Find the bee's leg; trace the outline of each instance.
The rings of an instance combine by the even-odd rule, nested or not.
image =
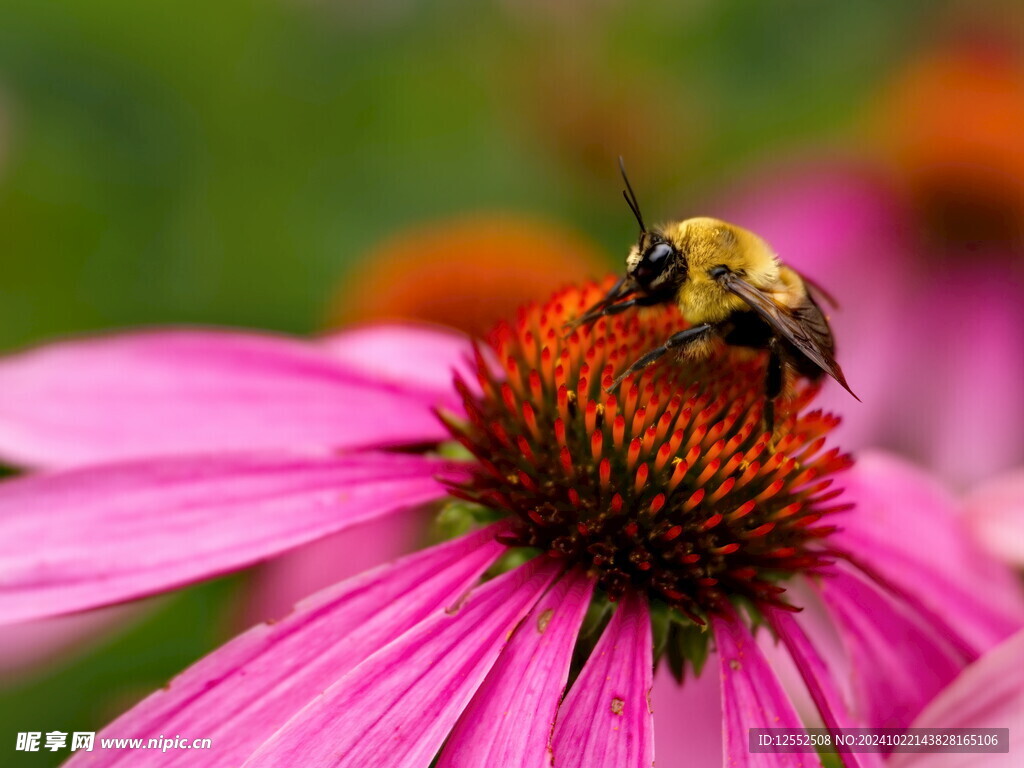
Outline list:
[[[665,303],[665,299],[654,296],[642,296],[623,303],[614,305],[608,307],[602,312],[602,316],[618,314],[632,307],[645,307],[654,306]]]
[[[634,307],[642,307],[653,306],[664,303],[664,299],[648,296],[642,296],[619,304],[615,304],[603,307],[598,310],[590,312],[571,323],[567,324],[570,328],[590,325],[603,317],[618,314]]]
[[[779,347],[778,339],[772,338],[768,344],[769,356],[766,373],[765,386],[766,401],[764,407],[763,416],[765,429],[770,435],[774,435],[775,421],[775,412],[776,400],[782,391],[784,379],[784,362]]]
[[[665,343],[645,354],[629,366],[624,372],[619,375],[611,385],[606,388],[607,393],[615,390],[626,377],[652,364],[670,350],[681,348],[704,340],[718,329],[712,324],[701,324],[672,335]]]
[[[593,305],[581,316],[573,320],[566,323],[565,327],[572,329],[600,317],[602,310],[615,302],[631,295],[635,291],[626,287],[628,277],[624,276],[618,280],[610,290],[597,303]]]

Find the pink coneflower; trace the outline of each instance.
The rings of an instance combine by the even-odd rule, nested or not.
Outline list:
[[[433,502],[470,532],[319,592],[280,621],[257,626],[201,661],[103,730],[105,735],[131,738],[176,733],[212,738],[214,748],[205,754],[102,751],[77,755],[73,762],[105,764],[424,766],[508,765],[649,766],[654,761],[653,669],[689,684],[699,672],[719,678],[723,755],[734,765],[807,765],[808,755],[748,755],[748,727],[798,727],[802,721],[755,637],[770,632],[782,642],[821,718],[830,725],[905,725],[970,662],[1024,623],[1020,597],[1010,573],[981,559],[958,535],[950,501],[905,465],[877,456],[846,476],[846,494],[833,482],[851,461],[824,443],[837,419],[807,408],[815,392],[797,385],[786,398],[775,438],[761,433],[763,362],[759,356],[724,349],[705,363],[664,361],[607,395],[602,388],[637,354],[684,323],[672,310],[603,320],[591,331],[564,336],[564,324],[601,294],[594,286],[563,292],[496,331],[490,351],[477,351],[457,382],[457,397],[437,379],[466,346],[429,331],[370,330],[389,353],[368,364],[364,335],[315,346],[280,339],[212,332],[155,333],[67,343],[23,354],[0,365],[0,445],[27,461],[108,459],[106,463],[31,476],[0,485],[0,554],[4,575],[0,614],[11,620],[53,615],[137,597],[255,562],[374,517]],[[872,755],[846,755],[848,765],[868,765]],[[443,408],[442,422],[433,419],[429,404]],[[137,458],[144,450],[170,458]]]

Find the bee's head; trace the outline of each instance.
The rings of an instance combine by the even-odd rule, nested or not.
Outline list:
[[[664,294],[672,294],[686,278],[687,268],[687,261],[685,256],[673,242],[659,231],[641,231],[639,243],[632,249],[627,257],[627,274],[643,292],[649,295]]]
[[[632,248],[627,258],[627,273],[607,293],[602,299],[568,325],[572,327],[587,326],[606,316],[616,314],[634,306],[647,306],[672,300],[687,276],[687,259],[678,244],[659,229],[648,230],[644,223],[637,200],[625,172],[621,156],[619,162],[626,188],[623,194],[640,227],[640,236],[637,245]],[[632,298],[638,293],[643,297]]]
[[[658,229],[648,230],[644,222],[636,196],[627,177],[622,158],[619,157],[620,168],[625,186],[623,194],[640,227],[640,234],[638,243],[631,251],[627,258],[627,275],[630,282],[647,295],[664,296],[667,300],[686,279],[687,267],[686,257],[675,243]]]

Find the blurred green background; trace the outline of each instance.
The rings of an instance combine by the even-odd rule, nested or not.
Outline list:
[[[321,329],[333,294],[347,269],[385,238],[421,223],[476,210],[529,214],[584,233],[617,265],[635,230],[620,198],[614,157],[625,155],[651,209],[705,199],[752,167],[794,154],[844,152],[859,145],[863,117],[894,72],[959,16],[961,5],[921,2],[613,2],[348,2],[341,0],[11,2],[0,5],[0,349],[9,350],[58,335],[144,323],[214,323],[306,333]],[[0,764],[53,765],[68,753],[14,754],[14,733],[25,730],[92,730],[236,631],[246,574],[182,592],[149,607],[122,627],[30,666],[7,665],[0,690]],[[1002,18],[1005,8],[992,4],[970,13]]]
[[[616,254],[632,235],[632,223],[623,215],[614,160],[619,152],[629,158],[652,201],[675,186],[714,183],[760,155],[843,131],[858,104],[934,12],[935,3],[771,4],[728,2],[601,3],[585,14],[558,3],[389,2],[100,2],[88,3],[2,3],[0,14],[0,101],[4,117],[0,211],[2,259],[0,346],[6,348],[73,331],[148,322],[191,321],[310,331],[342,266],[380,238],[412,222],[479,208],[535,212],[586,231]],[[573,102],[593,99],[592,117],[621,124],[584,126],[591,135],[562,136],[564,117],[548,111],[589,108]],[[666,166],[652,179],[650,155]],[[620,146],[595,146],[607,137]]]

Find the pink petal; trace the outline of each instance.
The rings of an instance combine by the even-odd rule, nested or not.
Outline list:
[[[789,581],[786,585],[786,594],[791,605],[800,607],[799,615],[795,618],[801,631],[812,645],[815,653],[831,674],[831,682],[837,689],[838,699],[848,705],[854,701],[849,662],[840,632],[814,584],[812,579],[802,578]],[[803,680],[803,676],[784,643],[779,643],[774,652],[780,656],[785,655],[789,657],[790,671],[795,672],[788,679],[780,674],[778,668],[773,666],[791,697],[803,721],[808,722],[812,719],[807,713],[818,713],[817,707]],[[802,687],[805,697],[802,701],[795,692]],[[765,643],[759,644],[764,652]],[[771,663],[773,656],[766,654]],[[772,645],[777,643],[771,638]]]
[[[664,664],[656,671],[651,699],[653,709],[657,714],[658,726],[655,736],[656,768],[719,768],[723,765],[722,744],[722,710],[716,656],[712,650],[700,677],[695,678],[689,673],[682,684],[677,683]]]
[[[958,674],[965,664],[963,657],[941,639],[933,627],[923,625],[919,618],[885,594],[875,584],[849,571],[837,567],[830,576],[821,579],[819,589],[841,632],[854,674],[854,690],[858,700],[857,717],[867,727],[902,727],[908,725],[926,703]]]
[[[65,613],[135,598],[240,568],[363,521],[437,498],[445,493],[435,474],[459,472],[454,465],[411,455],[367,453],[356,456],[317,456],[241,454],[139,461],[20,478],[0,484],[0,621],[8,622]]]
[[[212,740],[213,748],[207,751],[160,753],[109,750],[77,758],[81,764],[146,766],[155,765],[219,766],[240,764],[271,734],[328,687],[384,645],[459,598],[505,549],[495,539],[492,527],[421,552],[326,589],[298,605],[292,613],[279,623],[258,625],[205,658],[103,730],[100,737],[131,738],[163,733],[201,733]]]
[[[845,478],[847,500],[856,503],[856,509],[836,520],[843,529],[831,540],[853,554],[915,596],[938,615],[955,617],[956,629],[978,649],[984,649],[1008,636],[1024,623],[1024,599],[1018,582],[1011,570],[991,559],[966,534],[959,505],[932,477],[904,461],[880,452],[864,452]]]
[[[770,624],[791,655],[826,727],[836,729],[860,727],[861,723],[855,721],[849,713],[835,677],[835,671],[828,668],[823,657],[802,629],[798,620],[789,612],[777,609],[769,609],[766,614]],[[882,764],[881,754],[848,752],[844,756],[845,768],[880,768]]]
[[[1024,631],[1020,631],[967,668],[928,705],[913,722],[912,726],[922,728],[1009,728],[1009,754],[922,754],[900,753],[892,755],[888,765],[892,768],[973,768],[979,765],[993,768],[1019,766],[1024,746]]]
[[[1019,567],[1024,567],[1024,470],[1018,470],[981,485],[969,494],[965,501],[965,520],[968,527],[985,549],[1000,558]]]
[[[335,358],[352,369],[363,373],[373,379],[430,392],[448,407],[459,407],[461,403],[452,386],[454,372],[459,372],[466,381],[476,382],[475,367],[468,363],[474,358],[470,338],[440,326],[406,323],[374,323],[325,337],[319,341]]]
[[[225,331],[167,330],[63,342],[23,352],[0,362],[0,454],[14,463],[42,466],[61,466],[165,454],[240,450],[330,448],[418,443],[443,439],[447,434],[429,410],[442,402],[435,391],[379,381],[336,360],[316,345],[282,337]]]
[[[826,160],[790,158],[784,164],[776,163],[762,169],[759,175],[747,181],[745,188],[732,190],[726,202],[727,218],[758,233],[769,242],[786,262],[815,275],[845,267],[887,266],[887,255],[879,252],[878,244],[892,241],[899,222],[898,211],[891,197],[867,168],[853,163],[838,163],[831,157]]]
[[[644,598],[627,592],[561,707],[553,736],[554,764],[562,768],[647,768],[654,764],[653,718],[649,698],[653,683],[652,642],[649,611]]]
[[[802,729],[803,725],[785,692],[757,646],[756,642],[740,618],[734,616],[728,619],[719,617],[712,618],[712,627],[719,652],[723,714],[723,745],[726,765],[741,768],[803,768],[815,764],[810,755],[799,753],[749,753],[748,731],[752,728],[775,728]]]
[[[247,768],[287,766],[339,766],[358,768],[380,764],[384,757],[389,768],[427,768],[466,706],[489,672],[512,633],[558,574],[558,566],[547,558],[537,558],[523,567],[498,577],[471,593],[464,604],[429,618],[361,663],[298,713],[244,764]]]
[[[280,617],[289,612],[294,604],[308,595],[387,562],[420,549],[424,543],[436,510],[428,506],[420,509],[408,510],[404,514],[379,517],[286,552],[259,566],[251,576],[246,591],[243,627],[269,619]]]
[[[914,396],[903,398],[909,413],[894,426],[903,427],[904,441],[948,482],[962,484],[989,478],[1024,462],[1024,353],[1024,309],[1021,305],[1021,283],[999,268],[984,267],[988,254],[968,254],[960,265],[930,270],[919,282],[916,301],[907,300],[905,338],[915,342],[903,362],[906,370],[897,372],[900,391]],[[993,265],[1020,261],[1020,255],[998,254],[989,263]]]
[[[91,652],[123,631],[136,625],[141,617],[147,615],[152,606],[143,603],[129,606],[118,606],[72,615],[67,615],[5,627],[0,634],[0,679],[5,687],[52,668],[55,663],[66,664]]]
[[[541,600],[522,624],[459,720],[442,753],[438,768],[460,768],[464,766],[501,766],[505,768],[544,766],[550,758],[549,741],[567,679],[576,637],[590,601],[593,583],[583,572],[573,571],[561,579]]]

